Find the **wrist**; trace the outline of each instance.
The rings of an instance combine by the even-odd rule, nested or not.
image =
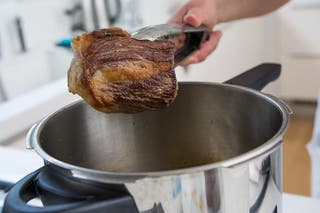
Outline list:
[[[225,16],[224,5],[226,1],[227,0],[212,0],[214,5],[216,9],[216,24],[222,23],[226,21]]]

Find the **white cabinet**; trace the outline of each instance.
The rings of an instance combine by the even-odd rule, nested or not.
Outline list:
[[[283,61],[283,71],[281,81],[281,96],[288,99],[311,100],[315,100],[318,96],[318,91],[320,87],[320,58],[315,58],[307,56],[305,57],[301,56],[297,57],[288,56],[290,57],[286,57]]]
[[[51,0],[42,1],[40,0],[31,0],[19,1],[7,1],[0,3],[0,37],[2,58],[13,57],[21,53],[21,47],[20,45],[16,21],[19,17],[21,24],[21,29],[27,52],[32,51],[46,50],[50,47],[54,47],[57,41],[64,37],[70,36],[70,19],[64,12],[73,5],[75,1]]]
[[[280,16],[281,25],[280,29],[281,47],[281,59],[283,66],[283,73],[280,86],[280,95],[284,98],[288,99],[311,100],[316,100],[318,96],[318,92],[320,88],[320,18],[320,1],[314,1],[309,4],[299,1],[301,2],[294,2],[281,11]]]
[[[73,54],[67,50],[55,47],[55,43],[64,37],[70,36],[70,18],[64,14],[64,11],[72,6],[75,1],[52,0],[0,0],[0,85],[4,94],[2,100],[0,96],[0,143],[8,138],[13,137],[29,128],[33,124],[44,116],[60,108],[78,97],[68,93],[66,82],[65,76]],[[18,30],[17,19],[19,19],[21,24],[22,35],[27,50],[22,51]]]

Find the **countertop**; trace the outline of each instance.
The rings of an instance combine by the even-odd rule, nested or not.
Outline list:
[[[27,174],[35,170],[43,165],[42,159],[32,150],[24,150],[11,148],[3,146],[0,146],[0,179],[3,180],[14,182],[25,176]],[[320,199],[316,199],[308,197],[297,195],[285,193],[283,195],[283,213],[299,213],[303,212],[310,213],[316,213],[320,212]],[[3,200],[5,197],[4,193],[0,192],[0,206],[2,206]]]

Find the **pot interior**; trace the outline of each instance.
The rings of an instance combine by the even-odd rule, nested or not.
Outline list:
[[[264,96],[259,95],[251,91],[220,84],[190,83],[179,84],[179,91],[176,100],[167,108],[156,111],[149,111],[136,114],[105,114],[95,110],[83,102],[76,103],[52,115],[44,122],[39,135],[39,142],[42,149],[47,153],[55,158],[67,163],[78,166],[97,170],[117,172],[143,172],[171,170],[208,164],[229,159],[249,151],[260,146],[278,133],[283,121],[282,114],[279,107]]]

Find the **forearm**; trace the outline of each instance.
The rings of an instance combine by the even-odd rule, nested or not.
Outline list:
[[[271,12],[285,4],[289,0],[212,0],[215,1],[217,13],[217,23],[221,23],[238,19],[252,17],[262,15]]]

